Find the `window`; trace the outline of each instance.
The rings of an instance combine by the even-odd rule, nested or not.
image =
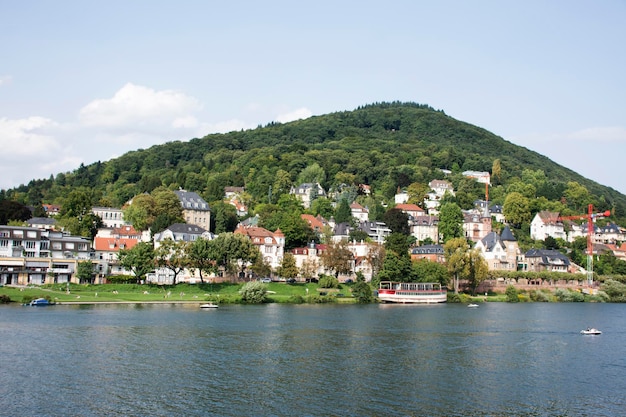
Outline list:
[[[27,231],[27,237],[30,238],[37,238],[37,232],[35,231]]]
[[[5,239],[0,239],[0,247],[8,247],[8,243],[9,241]]]

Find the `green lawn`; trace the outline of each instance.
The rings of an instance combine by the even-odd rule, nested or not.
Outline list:
[[[66,284],[59,284],[18,288],[5,286],[0,288],[0,295],[9,296],[12,302],[22,303],[31,299],[43,297],[59,303],[149,302],[198,302],[211,301],[219,303],[232,303],[240,302],[238,292],[243,284],[221,283],[223,284],[179,284],[175,286],[168,286],[125,284],[81,285],[70,284],[68,294]],[[290,284],[273,282],[266,285],[270,302],[288,302],[295,296],[307,297],[320,294],[317,284],[309,283],[302,283]],[[354,302],[348,285],[341,285],[339,289],[328,293],[334,293],[337,301],[344,302]]]

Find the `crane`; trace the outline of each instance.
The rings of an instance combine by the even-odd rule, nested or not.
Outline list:
[[[593,213],[593,204],[589,204],[587,214],[570,216],[559,216],[557,220],[576,220],[587,219],[587,282],[590,287],[593,283],[593,241],[592,237],[594,232],[593,222],[597,218],[609,217],[612,213],[608,210],[600,213]]]

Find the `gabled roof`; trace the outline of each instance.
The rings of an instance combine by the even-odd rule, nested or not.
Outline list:
[[[482,238],[481,242],[485,249],[485,252],[492,252],[496,246],[500,246],[503,249],[505,249],[505,246],[500,237],[496,232],[492,231]]]
[[[196,193],[183,190],[173,191],[178,197],[181,203],[183,210],[210,211],[209,204]]]
[[[570,260],[564,255],[560,252],[555,250],[532,249],[525,253],[525,258],[541,258],[540,263],[546,265],[559,265],[570,266]]]
[[[176,223],[171,225],[166,229],[174,233],[178,233],[195,234],[200,235],[207,231],[205,229],[196,225],[183,223]]]
[[[307,222],[310,227],[314,230],[318,230],[321,231],[327,222],[320,216],[316,217],[310,214],[303,214],[302,213],[301,218]]]
[[[550,224],[554,225],[563,223],[559,220],[559,213],[557,212],[551,212],[547,211],[543,210],[545,211],[541,211],[537,214],[541,220],[544,224]]]
[[[409,212],[407,211],[415,212],[415,211],[424,213],[423,212],[425,211],[423,209],[415,204],[398,204],[394,207],[404,212]]]

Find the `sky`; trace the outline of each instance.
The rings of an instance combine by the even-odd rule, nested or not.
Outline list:
[[[459,120],[477,125],[515,144],[536,151],[592,180],[626,193],[626,0],[428,1],[256,1],[128,0],[24,1],[0,0],[0,189],[8,189],[98,161],[106,161],[128,152],[175,140],[184,141],[207,134],[254,128],[275,121],[283,122],[346,110],[377,102],[398,100],[427,104]]]

